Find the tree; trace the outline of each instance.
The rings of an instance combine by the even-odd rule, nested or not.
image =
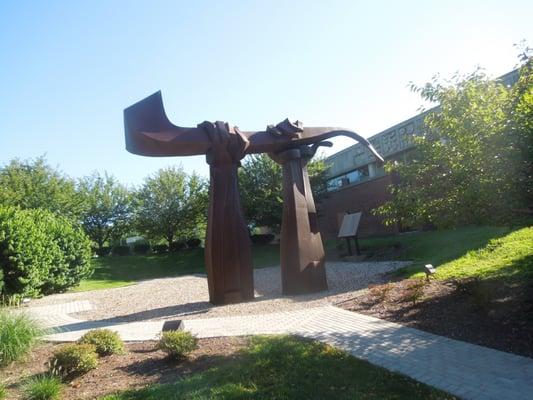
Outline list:
[[[258,154],[245,157],[242,167],[239,171],[239,184],[245,216],[251,226],[268,226],[278,231],[281,223],[283,203],[282,182],[282,167],[265,154]],[[317,157],[308,162],[308,171],[315,201],[319,202],[326,192],[326,177],[327,167],[323,158]]]
[[[128,228],[131,224],[131,220],[133,209],[132,197],[126,187],[122,185],[112,176],[105,174],[103,176],[95,172],[91,176],[81,179],[79,185],[79,194],[83,202],[83,209],[81,217],[81,221],[87,235],[98,245],[98,248],[101,252],[105,243],[109,240],[119,238]]]
[[[138,229],[152,239],[165,239],[170,246],[176,238],[199,238],[205,236],[206,216],[208,199],[206,181],[194,173],[190,175],[186,174],[181,167],[169,167],[158,170],[153,176],[147,177],[143,185],[137,194],[138,203],[136,218]]]
[[[524,218],[518,212],[529,209],[533,203],[533,156],[533,86],[532,59],[525,57],[519,72],[519,82],[508,88],[501,82],[492,80],[478,70],[466,77],[456,76],[452,81],[444,82],[436,79],[422,87],[413,86],[423,99],[441,104],[439,108],[425,118],[425,134],[414,138],[416,147],[408,162],[387,165],[385,169],[399,176],[399,183],[391,187],[392,199],[376,210],[388,224],[395,223],[411,226],[419,226],[430,223],[439,228],[452,227],[468,224],[488,224],[509,222],[516,218]]]
[[[42,208],[59,215],[75,218],[79,216],[81,209],[81,203],[76,191],[75,182],[71,179],[50,166],[42,156],[34,160],[22,161],[16,158],[0,169],[0,205],[9,206],[17,206],[23,209],[31,209]]]

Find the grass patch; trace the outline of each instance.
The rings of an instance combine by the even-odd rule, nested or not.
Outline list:
[[[490,240],[486,246],[478,250],[473,250],[458,258],[442,264],[437,271],[436,276],[439,279],[475,277],[482,279],[489,279],[494,278],[508,280],[513,280],[517,279],[526,280],[533,280],[533,227],[528,227],[510,233],[502,237]]]
[[[385,370],[353,357],[344,352],[321,343],[288,336],[258,336],[251,339],[250,344],[236,361],[230,362],[202,373],[192,375],[173,384],[156,385],[144,389],[125,392],[105,397],[105,400],[213,399],[367,399],[451,399],[455,397],[404,376]]]
[[[203,248],[184,250],[176,253],[120,256],[110,256],[92,259],[95,269],[93,275],[88,279],[83,280],[73,291],[83,291],[127,286],[142,280],[177,276],[196,273],[205,273],[204,252]],[[256,268],[266,267],[279,264],[279,245],[257,245],[252,248],[253,263]]]
[[[411,277],[420,272],[423,264],[431,264],[436,267],[440,267],[447,263],[460,258],[471,252],[484,248],[492,239],[504,236],[510,232],[510,228],[500,227],[466,227],[457,229],[440,231],[420,232],[376,238],[361,239],[360,242],[363,253],[368,254],[376,259],[412,260],[414,264],[397,272],[405,277]]]
[[[44,332],[36,322],[24,314],[16,314],[4,309],[0,309],[0,366],[5,366],[14,361],[24,358],[30,351]]]
[[[29,379],[24,385],[23,391],[27,400],[59,400],[61,395],[62,387],[61,381],[58,376],[48,375],[40,375]]]

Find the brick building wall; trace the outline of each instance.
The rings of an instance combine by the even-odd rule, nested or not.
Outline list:
[[[389,227],[385,227],[381,218],[371,214],[371,210],[381,205],[390,198],[387,188],[392,182],[392,175],[386,175],[381,177],[354,185],[343,188],[334,192],[329,193],[327,198],[323,199],[319,205],[319,219],[320,229],[323,237],[329,239],[336,238],[339,230],[342,217],[347,210],[349,213],[362,212],[362,215],[358,231],[360,237],[378,235],[397,233],[399,229],[395,226]]]

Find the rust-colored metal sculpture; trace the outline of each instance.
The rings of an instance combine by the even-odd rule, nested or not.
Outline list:
[[[210,199],[205,254],[210,300],[214,305],[245,301],[253,298],[253,277],[250,240],[246,223],[242,212],[238,188],[237,171],[241,160],[246,154],[267,153],[283,167],[284,205],[282,223],[281,246],[282,286],[285,294],[308,293],[326,289],[327,285],[324,266],[324,252],[318,227],[315,204],[312,196],[306,164],[320,145],[327,145],[326,139],[341,135],[350,137],[364,144],[378,160],[383,160],[369,142],[354,132],[340,128],[324,127],[304,128],[299,121],[291,122],[287,119],[276,125],[269,125],[265,131],[242,131],[223,122],[203,122],[196,127],[186,128],[173,125],[165,114],[160,91],[124,110],[126,147],[131,153],[148,156],[184,156],[205,154],[210,168]]]

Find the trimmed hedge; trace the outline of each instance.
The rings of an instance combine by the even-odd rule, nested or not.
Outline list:
[[[148,253],[150,250],[150,244],[148,243],[136,243],[135,245],[134,243],[133,249],[136,254],[144,255]]]
[[[158,245],[154,245],[152,249],[157,254],[163,254],[168,252],[168,245],[166,244],[156,244]]]
[[[191,238],[186,241],[187,245],[188,248],[193,249],[200,247],[201,243],[201,240],[197,238]]]
[[[275,236],[276,235],[270,234],[255,234],[257,235],[252,235],[251,238],[253,244],[261,245],[265,245],[269,244],[274,240]]]
[[[112,251],[113,255],[124,256],[125,256],[130,254],[130,247],[127,245],[116,245],[118,246],[114,246]]]
[[[25,297],[33,297],[62,291],[79,283],[81,279],[88,277],[92,274],[91,257],[91,242],[82,229],[67,218],[57,216],[48,211],[40,209],[21,210],[13,207],[0,207],[0,267],[3,273],[4,286],[2,293],[8,296],[17,295]]]
[[[172,252],[178,252],[186,248],[186,244],[185,241],[179,241],[177,242],[172,242],[169,248],[169,251]]]

